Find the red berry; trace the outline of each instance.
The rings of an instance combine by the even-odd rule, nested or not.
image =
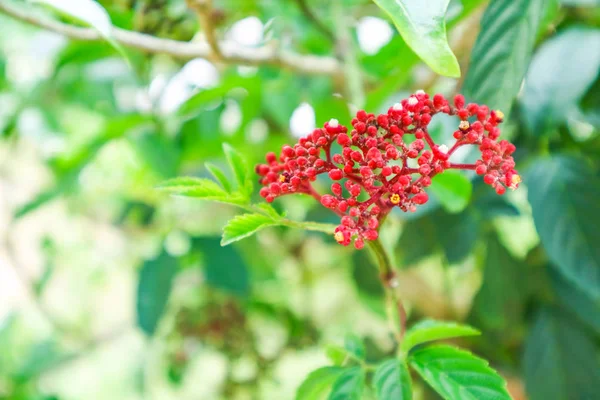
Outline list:
[[[343,171],[339,169],[331,169],[328,174],[331,179],[334,180],[338,180],[342,179],[343,175]]]

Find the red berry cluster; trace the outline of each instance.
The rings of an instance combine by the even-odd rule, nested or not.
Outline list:
[[[316,129],[293,146],[284,146],[279,157],[272,153],[266,154],[266,163],[256,167],[262,186],[259,194],[269,202],[282,195],[293,193],[309,194],[341,216],[341,224],[335,229],[335,240],[346,246],[353,240],[357,249],[363,248],[365,240],[376,240],[379,224],[395,206],[405,211],[414,211],[416,207],[429,201],[425,190],[431,183],[433,177],[447,169],[460,169],[475,170],[499,194],[503,194],[507,187],[515,190],[520,182],[512,155],[516,146],[504,140],[497,141],[500,134],[498,127],[504,117],[502,112],[491,110],[486,106],[471,103],[466,105],[463,95],[455,96],[453,106],[439,93],[431,98],[421,90],[406,99],[393,105],[385,114],[376,115],[360,110],[352,120],[352,129],[348,135],[348,128],[333,119],[324,124],[324,128]],[[460,123],[454,134],[456,141],[451,147],[435,144],[428,132],[428,126],[433,116],[439,113],[458,116]],[[477,145],[482,157],[474,164],[459,164],[451,162],[450,157],[460,146]],[[330,194],[319,195],[312,185],[318,176],[327,173],[332,182]],[[332,153],[337,144],[342,151]]]

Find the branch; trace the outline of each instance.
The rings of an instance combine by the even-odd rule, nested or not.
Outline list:
[[[188,7],[195,11],[200,22],[205,36],[208,43],[214,56],[219,59],[223,58],[216,35],[212,17],[212,0],[187,0]]]
[[[306,2],[306,0],[296,0],[299,7],[307,19],[312,22],[314,26],[330,40],[335,42],[335,36],[331,29],[320,20],[310,8]]]
[[[218,45],[222,54],[222,59],[216,57],[209,43],[205,41],[186,42],[159,38],[153,36],[114,27],[112,33],[115,41],[125,46],[153,54],[160,53],[183,59],[204,58],[213,61],[221,61],[236,64],[259,66],[260,65],[269,65],[289,69],[303,74],[339,76],[342,72],[340,63],[332,57],[297,54],[293,52],[279,49],[271,45],[254,48],[246,48],[231,42],[223,42]],[[12,5],[8,0],[0,0],[0,11],[16,19],[63,35],[76,40],[89,41],[101,41],[105,39],[94,29],[77,27],[37,15],[29,8]]]

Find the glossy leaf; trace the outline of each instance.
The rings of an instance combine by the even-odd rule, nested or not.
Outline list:
[[[344,370],[343,368],[334,366],[329,366],[320,368],[310,373],[297,390],[296,396],[296,400],[320,400],[324,398],[331,389],[332,385]]]
[[[279,223],[272,218],[261,214],[242,214],[244,215],[239,215],[230,220],[224,228],[221,243],[222,247],[245,238],[254,234],[258,231],[266,227],[276,225]]]
[[[141,329],[148,335],[153,335],[156,329],[166,307],[171,291],[172,282],[177,270],[177,260],[166,253],[163,253],[155,259],[144,263],[140,272],[137,293],[137,322]]]
[[[381,9],[388,14],[405,41],[418,56],[437,73],[445,76],[460,77],[460,66],[447,41],[445,15],[450,0],[432,0],[425,3],[418,0],[373,0]]]
[[[481,30],[471,54],[471,60],[463,88],[463,92],[467,98],[479,103],[483,103],[494,109],[499,109],[508,115],[512,104],[520,90],[534,46],[536,33],[544,12],[544,4],[546,0],[492,0],[486,10],[481,22]]]
[[[440,345],[427,347],[416,351],[410,356],[410,364],[431,387],[446,400],[512,400],[506,389],[506,382],[498,373],[488,366],[488,362],[471,354],[470,352],[446,345]]]
[[[332,390],[327,400],[362,400],[362,396],[365,384],[365,374],[361,367],[357,366],[346,369],[335,381],[333,385]]]
[[[528,185],[528,197],[532,207],[534,222],[542,243],[550,259],[556,266],[559,272],[594,300],[600,299],[600,249],[595,239],[600,237],[600,179],[585,160],[577,157],[562,155],[556,155],[536,160],[526,175],[526,181]]]
[[[554,310],[544,309],[539,313],[526,341],[523,361],[526,388],[530,399],[536,400],[592,399],[597,397],[600,378],[600,362],[597,356],[597,346],[594,339],[587,334],[577,323],[570,318]]]
[[[383,400],[412,400],[412,384],[411,377],[405,362],[397,359],[390,359],[381,363],[376,370],[373,379],[373,383],[378,399]]]
[[[407,352],[416,346],[427,342],[452,338],[470,336],[475,336],[480,335],[480,331],[470,326],[452,322],[431,320],[426,320],[416,324],[407,331],[400,348],[405,352]]]
[[[457,213],[465,209],[469,203],[472,192],[472,185],[469,179],[464,174],[457,171],[447,171],[438,175],[437,175],[432,179],[432,183],[430,189],[438,198],[445,209],[452,213]]]
[[[532,133],[538,136],[544,135],[548,129],[565,120],[568,114],[576,108],[578,102],[592,85],[598,76],[600,69],[600,51],[589,51],[600,47],[600,31],[590,28],[576,27],[567,30],[546,42],[536,54],[528,71],[521,101],[524,116]]]

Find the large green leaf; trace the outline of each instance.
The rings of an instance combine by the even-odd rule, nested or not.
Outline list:
[[[536,54],[528,71],[522,96],[520,100],[523,108],[523,114],[532,132],[536,135],[542,135],[552,126],[563,121],[569,112],[574,110],[578,102],[592,85],[598,76],[600,69],[600,51],[589,51],[600,48],[600,31],[596,29],[576,27],[562,32],[545,43]]]
[[[418,0],[373,0],[380,8],[388,14],[405,41],[418,56],[437,73],[447,76],[460,77],[460,67],[456,58],[449,46],[446,34],[445,15],[450,0],[433,0],[426,2]]]
[[[600,382],[600,364],[598,356],[598,348],[595,342],[575,321],[556,311],[544,309],[540,312],[526,342],[523,362],[526,387],[530,400],[537,400],[596,399],[598,394],[598,386]]]
[[[470,326],[446,321],[426,320],[418,323],[407,331],[400,348],[405,352],[407,352],[416,346],[427,342],[452,338],[470,336],[475,336],[481,334],[478,330]]]
[[[262,214],[242,214],[244,215],[239,215],[230,220],[224,228],[221,243],[222,247],[252,235],[263,228],[270,226],[277,225],[277,221],[270,217]]]
[[[522,312],[524,306],[525,290],[524,279],[526,275],[522,264],[513,258],[494,235],[487,242],[487,252],[484,264],[483,283],[474,300],[472,312],[476,319],[486,328],[498,331],[510,331],[523,316]]]
[[[173,279],[177,271],[178,264],[176,259],[164,252],[155,259],[144,263],[140,272],[137,293],[137,320],[138,324],[143,331],[149,335],[154,334],[169,298]]]
[[[345,369],[335,366],[329,366],[320,368],[310,373],[297,390],[296,396],[296,400],[322,400],[329,392],[332,385]]]
[[[464,174],[457,171],[447,171],[442,174],[437,175],[432,179],[432,183],[430,189],[438,198],[445,209],[451,213],[457,213],[465,209],[469,203],[472,192],[472,185],[469,179]]]
[[[503,110],[507,115],[520,89],[532,53],[539,24],[543,16],[545,0],[492,0],[485,12],[481,22],[481,31],[472,52],[470,66],[466,76],[463,91],[468,98],[479,103],[484,103],[494,109]]]
[[[583,159],[562,154],[536,159],[526,176],[528,187],[528,197],[531,204],[534,222],[542,243],[550,259],[567,279],[596,301],[600,298],[600,247],[597,242],[600,235],[600,178],[593,172],[592,167]]]
[[[375,388],[378,400],[412,400],[412,383],[409,371],[404,361],[396,359],[390,359],[381,363],[376,370],[373,379],[373,385]]]
[[[335,381],[333,385],[332,390],[327,400],[362,400],[362,395],[365,384],[365,371],[359,366],[346,369]]]
[[[580,320],[586,323],[599,334],[600,332],[600,298],[593,298],[569,281],[559,272],[555,266],[549,264],[548,271],[552,287],[559,303],[564,306],[580,318]]]
[[[246,296],[250,290],[250,275],[246,263],[234,245],[223,248],[220,244],[220,239],[215,237],[207,237],[193,239],[193,250],[202,252],[202,265],[204,269],[204,275],[206,283],[211,286],[242,297]]]
[[[439,345],[423,348],[413,353],[410,358],[410,364],[430,386],[446,400],[510,400],[511,398],[506,389],[506,383],[500,375],[488,366],[488,362],[468,352],[451,346]]]
[[[109,37],[111,34],[112,26],[109,15],[105,9],[100,4],[93,0],[29,0],[30,2],[45,4],[55,9],[60,12],[70,16],[93,27],[105,37]]]

